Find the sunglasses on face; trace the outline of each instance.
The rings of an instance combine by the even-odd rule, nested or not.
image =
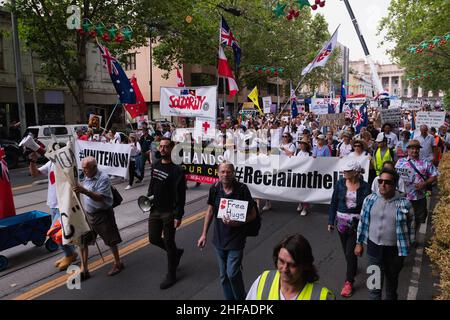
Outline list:
[[[384,183],[384,184],[389,185],[393,185],[394,183],[394,181],[393,180],[379,179],[378,181],[378,185],[379,183],[380,185]]]

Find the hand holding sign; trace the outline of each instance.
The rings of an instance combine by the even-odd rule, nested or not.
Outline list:
[[[242,201],[238,200],[221,198],[217,217],[222,219],[226,225],[231,221],[244,222],[246,221],[248,206],[248,201]]]

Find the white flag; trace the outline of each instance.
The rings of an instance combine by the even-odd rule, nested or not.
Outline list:
[[[338,30],[339,26],[338,27],[331,38],[324,46],[319,52],[318,54],[312,62],[308,64],[309,65],[305,68],[304,68],[301,74],[302,76],[308,73],[317,67],[324,67],[328,60],[337,43]]]

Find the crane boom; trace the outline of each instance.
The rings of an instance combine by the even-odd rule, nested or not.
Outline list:
[[[359,28],[359,26],[355,16],[348,0],[343,0],[345,4],[350,16],[356,32],[361,44],[366,57],[367,61],[369,64],[371,71],[372,81],[377,89],[379,93],[383,92],[383,88],[381,82],[377,73],[376,68],[371,57],[367,46],[364,38]]]

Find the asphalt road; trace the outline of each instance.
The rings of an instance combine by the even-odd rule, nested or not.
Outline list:
[[[103,264],[95,247],[91,247],[89,261],[94,266],[91,279],[81,284],[81,290],[69,290],[66,285],[67,274],[59,271],[53,267],[53,262],[62,256],[59,252],[49,253],[43,248],[36,248],[30,244],[0,252],[10,259],[10,268],[0,273],[0,299],[38,299],[49,300],[60,299],[67,300],[78,299],[87,300],[96,299],[221,300],[223,296],[219,280],[219,273],[213,246],[211,244],[213,227],[208,235],[208,243],[205,249],[201,251],[195,246],[203,225],[202,213],[206,210],[206,196],[209,186],[203,185],[197,188],[190,187],[187,192],[188,202],[184,224],[177,232],[177,245],[186,249],[178,273],[179,280],[175,286],[166,290],[159,290],[159,284],[165,275],[167,262],[165,253],[158,248],[148,244],[146,217],[139,210],[136,201],[137,197],[145,193],[148,183],[148,175],[143,183],[128,191],[123,190],[127,183],[119,179],[113,180],[125,198],[123,204],[116,209],[116,216],[123,240],[120,248],[125,254],[123,258],[126,267],[123,272],[113,277],[106,276],[110,268],[110,262]],[[327,218],[327,206],[315,205],[308,216],[302,217],[295,211],[296,203],[274,203],[272,210],[263,214],[263,222],[259,237],[248,238],[243,265],[244,279],[247,291],[253,282],[262,271],[274,268],[271,255],[274,245],[286,235],[299,232],[311,242],[316,266],[320,276],[320,283],[335,292],[337,299],[343,299],[339,294],[345,278],[345,262],[338,235],[326,232]],[[432,274],[427,256],[423,253],[423,243],[429,240],[432,226],[428,225],[427,232],[422,235],[422,244],[407,258],[400,278],[399,291],[399,299],[431,299],[437,292],[436,284],[438,280]],[[48,211],[45,204],[46,184],[39,188],[35,187],[21,189],[15,192],[16,207],[20,207],[18,214],[33,209]],[[367,300],[366,275],[367,261],[365,256],[360,259],[354,294],[349,300]],[[99,239],[100,248],[106,258],[110,253]]]

